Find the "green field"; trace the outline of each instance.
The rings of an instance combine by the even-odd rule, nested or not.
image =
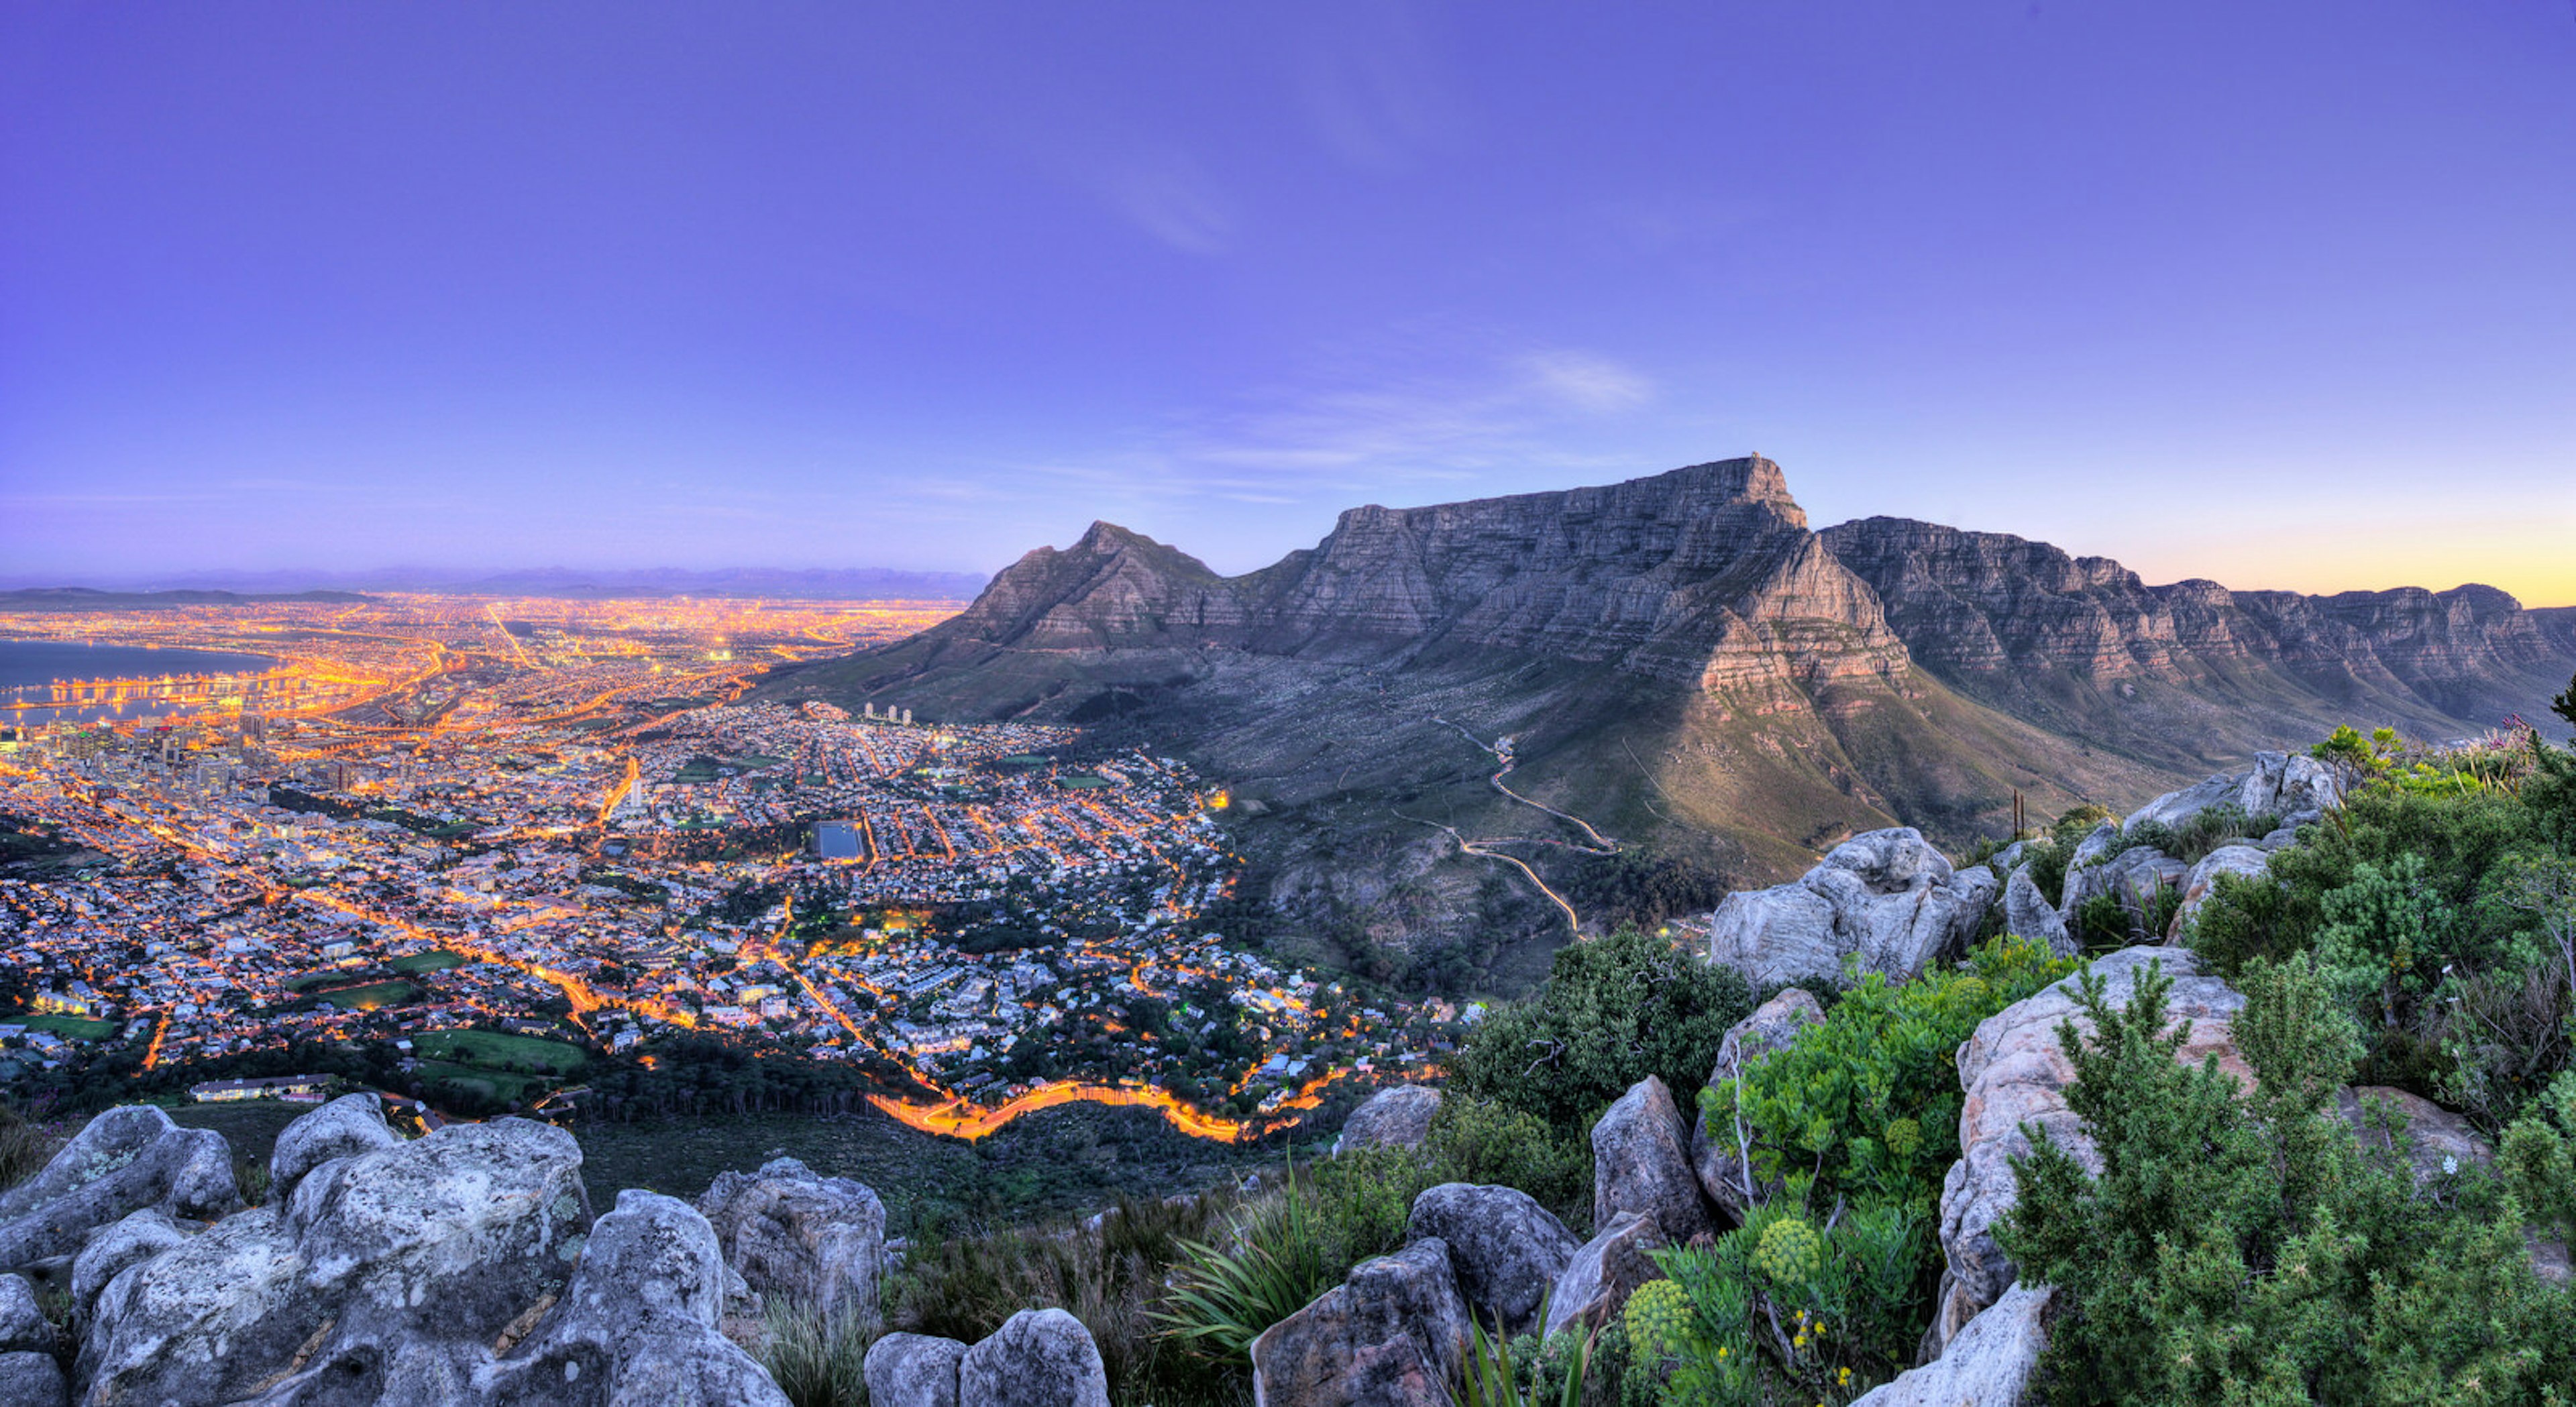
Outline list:
[[[1110,785],[1106,779],[1088,774],[1074,774],[1058,778],[1058,785],[1064,788],[1083,790],[1101,788]]]
[[[103,1039],[119,1030],[119,1022],[83,1018],[54,1014],[26,1014],[8,1016],[0,1019],[12,1024],[22,1025],[31,1030],[47,1031],[67,1038],[86,1041]]]
[[[401,1004],[421,996],[421,989],[406,981],[396,980],[310,993],[318,1000],[327,1000],[344,1010],[354,1009],[369,1010]]]
[[[433,1031],[414,1038],[414,1052],[425,1060],[450,1061],[488,1071],[537,1071],[542,1067],[563,1074],[576,1074],[587,1065],[588,1053],[576,1046],[546,1039],[475,1030]]]
[[[996,760],[994,766],[1016,769],[1029,769],[1050,765],[1054,759],[1046,755],[1030,754],[1016,754],[1002,757]]]
[[[446,1086],[511,1105],[522,1103],[531,1087],[541,1090],[548,1084],[540,1078],[503,1073],[434,1060],[421,1060],[417,1072],[429,1089],[432,1100],[436,1101],[440,1087]]]
[[[463,965],[468,960],[461,955],[444,949],[439,949],[409,955],[391,960],[387,965],[396,971],[410,975],[447,970]]]
[[[727,759],[730,765],[742,770],[759,770],[778,765],[787,759],[759,754],[746,754]]]
[[[183,1127],[212,1129],[224,1135],[235,1156],[247,1158],[264,1166],[268,1161],[278,1134],[289,1123],[319,1106],[275,1100],[248,1100],[205,1104],[187,1103],[165,1109],[170,1118]]]

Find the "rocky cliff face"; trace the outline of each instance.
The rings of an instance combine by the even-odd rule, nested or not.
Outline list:
[[[2535,717],[2576,663],[2576,636],[2551,612],[2527,612],[2508,594],[2475,584],[2440,592],[2414,588],[2320,596],[2274,591],[2235,591],[2204,579],[2154,586],[2110,558],[2075,557],[2045,543],[1882,516],[1838,525],[1820,535],[1835,557],[1869,583],[1916,662],[1970,695],[2042,721],[2059,722],[2179,761],[2196,755],[2177,721],[2195,703],[2220,705],[2229,719],[2218,741],[2233,751],[2252,738],[2281,742],[2342,722],[2395,725],[2410,733],[2446,737],[2481,731],[2515,715]]]
[[[1906,661],[1871,592],[1818,545],[1775,463],[1757,458],[1698,465],[1620,484],[1407,509],[1352,508],[1319,545],[1245,577],[1221,578],[1190,556],[1114,525],[1095,522],[1069,550],[1037,549],[1005,571],[969,610],[925,635],[922,644],[943,660],[982,646],[1057,652],[1234,649],[1321,662],[1376,663],[1418,651],[1501,650],[1610,667],[1646,678],[1711,687],[1903,672]]]

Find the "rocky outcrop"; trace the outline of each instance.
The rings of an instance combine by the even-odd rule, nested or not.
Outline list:
[[[1626,1091],[1597,1121],[1590,1134],[1595,1163],[1594,1226],[1607,1227],[1626,1211],[1646,1214],[1669,1241],[1682,1242],[1715,1229],[1690,1157],[1687,1128],[1669,1090],[1658,1077],[1649,1076]]]
[[[40,1307],[33,1286],[21,1276],[0,1273],[0,1354],[31,1351],[49,1353],[55,1348],[56,1332]]]
[[[1106,1371],[1094,1341],[1078,1320],[1062,1309],[1021,1310],[959,1358],[959,1403],[995,1407],[1110,1407]]]
[[[1637,1287],[1663,1275],[1648,1253],[1667,1244],[1653,1220],[1641,1213],[1631,1212],[1622,1214],[1573,1253],[1551,1290],[1542,1331],[1543,1338],[1571,1328],[1600,1329],[1614,1318]]]
[[[21,1268],[42,1261],[76,1254],[94,1231],[139,1210],[151,1209],[181,1217],[204,1218],[227,1213],[240,1205],[228,1146],[219,1133],[178,1127],[157,1107],[128,1105],[97,1116],[33,1178],[0,1195],[0,1270]]]
[[[1813,994],[1799,987],[1785,988],[1727,1031],[1706,1088],[1730,1109],[1737,1077],[1762,1057],[1793,1044],[1800,1029],[1823,1019],[1823,1008]],[[1739,1224],[1778,1187],[1754,1179],[1730,1119],[1714,1122],[1703,1102],[1696,1111],[1689,1146],[1692,1167],[1703,1192]]]
[[[1757,985],[1842,975],[1846,957],[1857,957],[1860,969],[1908,978],[1964,947],[1998,890],[1991,871],[1979,866],[1959,872],[1912,827],[1867,832],[1840,844],[1795,883],[1727,895],[1711,919],[1710,960],[1738,969]]]
[[[138,1211],[95,1234],[74,1261],[69,1287],[74,1315],[82,1322],[87,1322],[98,1298],[117,1274],[179,1245],[200,1229],[195,1222],[183,1223],[156,1209]]]
[[[49,1353],[22,1351],[0,1354],[0,1407],[63,1407],[67,1399],[67,1386],[56,1359]]]
[[[797,1159],[779,1157],[752,1174],[723,1171],[696,1204],[718,1235],[727,1261],[752,1291],[766,1298],[775,1294],[826,1311],[845,1302],[873,1306],[884,1257],[885,1209],[874,1191],[850,1179],[818,1175]]]
[[[1451,1183],[1434,1186],[1417,1196],[1409,1212],[1408,1233],[1412,1239],[1436,1238],[1447,1246],[1454,1276],[1466,1301],[1508,1338],[1533,1329],[1550,1291],[1581,1245],[1560,1220],[1525,1193],[1510,1187]]]
[[[2180,884],[2181,898],[2168,938],[2177,940],[2187,933],[2201,910],[2216,891],[2218,878],[2227,875],[2256,880],[2268,874],[2271,851],[2252,845],[2227,845],[2214,851],[2192,866]]]
[[[2008,934],[2047,944],[2053,954],[2063,957],[2075,955],[2078,948],[2061,913],[2040,891],[2036,882],[2026,869],[2016,869],[2006,884],[2004,892],[2005,930]]]
[[[279,1134],[270,1159],[270,1199],[285,1200],[305,1175],[326,1161],[395,1146],[400,1141],[386,1124],[378,1096],[358,1092],[334,1100],[288,1124]]]
[[[580,1257],[591,1219],[573,1137],[549,1126],[506,1119],[442,1129],[417,1142],[324,1163],[303,1179],[287,1202],[230,1216],[204,1233],[118,1274],[100,1295],[81,1363],[90,1394],[102,1402],[425,1402],[470,1400],[469,1375],[490,1344],[533,1306],[558,1295]]]
[[[623,1191],[614,1210],[593,1223],[573,1278],[527,1338],[473,1374],[470,1401],[480,1407],[652,1407],[667,1403],[693,1407],[788,1407],[788,1399],[754,1360],[716,1330],[725,1292],[725,1265],[712,1227],[686,1203],[653,1192]],[[342,1400],[306,1393],[293,1399],[299,1403]],[[432,1401],[425,1398],[396,1398],[390,1391],[382,1401]]]
[[[1960,1118],[1961,1158],[1948,1170],[1940,1200],[1940,1236],[1950,1277],[1965,1305],[1980,1308],[1995,1303],[2015,1278],[2012,1263],[1992,1237],[1992,1225],[2015,1203],[2018,1187],[2009,1161],[2030,1151],[2029,1128],[2052,1140],[2092,1172],[2100,1169],[2092,1144],[2065,1098],[2074,1073],[2058,1041],[2057,1027],[2069,1021],[2088,1038],[2093,1028],[2077,1004],[2077,978],[2070,977],[1982,1021],[1958,1052],[1957,1063],[1964,1096]],[[2252,1074],[2232,1042],[2232,1023],[2244,998],[2216,977],[2200,975],[2197,956],[2182,948],[2140,945],[2096,959],[2091,969],[2105,980],[2105,1001],[2124,1009],[2140,974],[2153,962],[2173,981],[2167,1000],[2168,1020],[2191,1022],[2190,1036],[2176,1057],[2191,1066],[2214,1054],[2224,1068],[2250,1086]]]
[[[941,1337],[899,1332],[886,1334],[870,1346],[863,1361],[863,1377],[871,1407],[959,1407],[959,1364],[969,1348],[965,1343]]]
[[[1374,1093],[1349,1114],[1332,1150],[1334,1156],[1366,1148],[1416,1148],[1426,1141],[1443,1099],[1442,1090],[1432,1086],[1401,1085]]]
[[[1937,1360],[1905,1372],[1856,1400],[1853,1407],[2014,1407],[2037,1396],[2029,1389],[2046,1344],[2046,1316],[2053,1292],[2017,1284],[1959,1329]]]
[[[1356,1266],[1343,1283],[1261,1334],[1251,1346],[1256,1407],[1450,1407],[1449,1388],[1469,1350],[1469,1313],[1452,1276],[1448,1247],[1434,1237]]]

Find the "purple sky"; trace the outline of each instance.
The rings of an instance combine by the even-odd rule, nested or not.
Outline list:
[[[1350,503],[1416,503],[1615,479],[1756,449],[1781,461],[1816,523],[1889,512],[2041,537],[2170,578],[2314,589],[2491,580],[2538,604],[2576,603],[2576,8],[2567,0],[1923,4],[1339,5],[333,4],[17,4],[0,11],[0,576],[72,578],[276,566],[763,565],[991,569],[1106,516],[1243,570],[1318,538]]]

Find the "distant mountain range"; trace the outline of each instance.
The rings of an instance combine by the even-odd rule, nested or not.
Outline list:
[[[943,719],[1051,719],[1110,725],[1194,761],[1255,813],[1239,830],[1259,891],[1330,959],[1402,972],[1427,985],[1511,987],[1529,979],[1566,928],[1560,912],[1489,849],[1509,853],[1594,909],[1789,875],[1849,832],[1905,822],[1953,842],[2003,829],[2016,790],[2040,818],[2085,799],[2125,806],[2271,747],[2303,745],[2344,721],[2448,738],[2545,711],[2576,666],[2576,608],[2530,611],[2489,587],[2344,593],[2233,592],[2207,581],[2150,587],[2117,563],[2007,536],[1878,517],[1811,532],[1775,463],[1747,457],[1610,485],[1410,509],[1352,508],[1321,543],[1253,573],[1223,578],[1186,553],[1101,522],[1069,548],[1029,552],[957,616],[903,643],[775,672],[765,696],[884,702]],[[1590,855],[1582,832],[1491,784],[1507,735],[1520,796],[1586,820],[1623,844],[1619,857]]]
[[[249,594],[218,590],[107,591],[84,587],[47,587],[0,591],[0,611],[83,611],[149,609],[196,605],[234,605],[286,601],[357,602],[368,599],[362,594],[344,591],[313,590],[293,593]]]
[[[406,591],[477,595],[589,599],[675,596],[831,600],[967,600],[983,587],[987,578],[971,573],[905,571],[875,568],[812,570],[757,568],[693,570],[667,568],[603,570],[541,568],[487,574],[425,568],[390,568],[363,572],[270,571],[202,573],[166,579],[88,584],[120,595],[161,597],[205,593],[278,599],[317,591]]]

